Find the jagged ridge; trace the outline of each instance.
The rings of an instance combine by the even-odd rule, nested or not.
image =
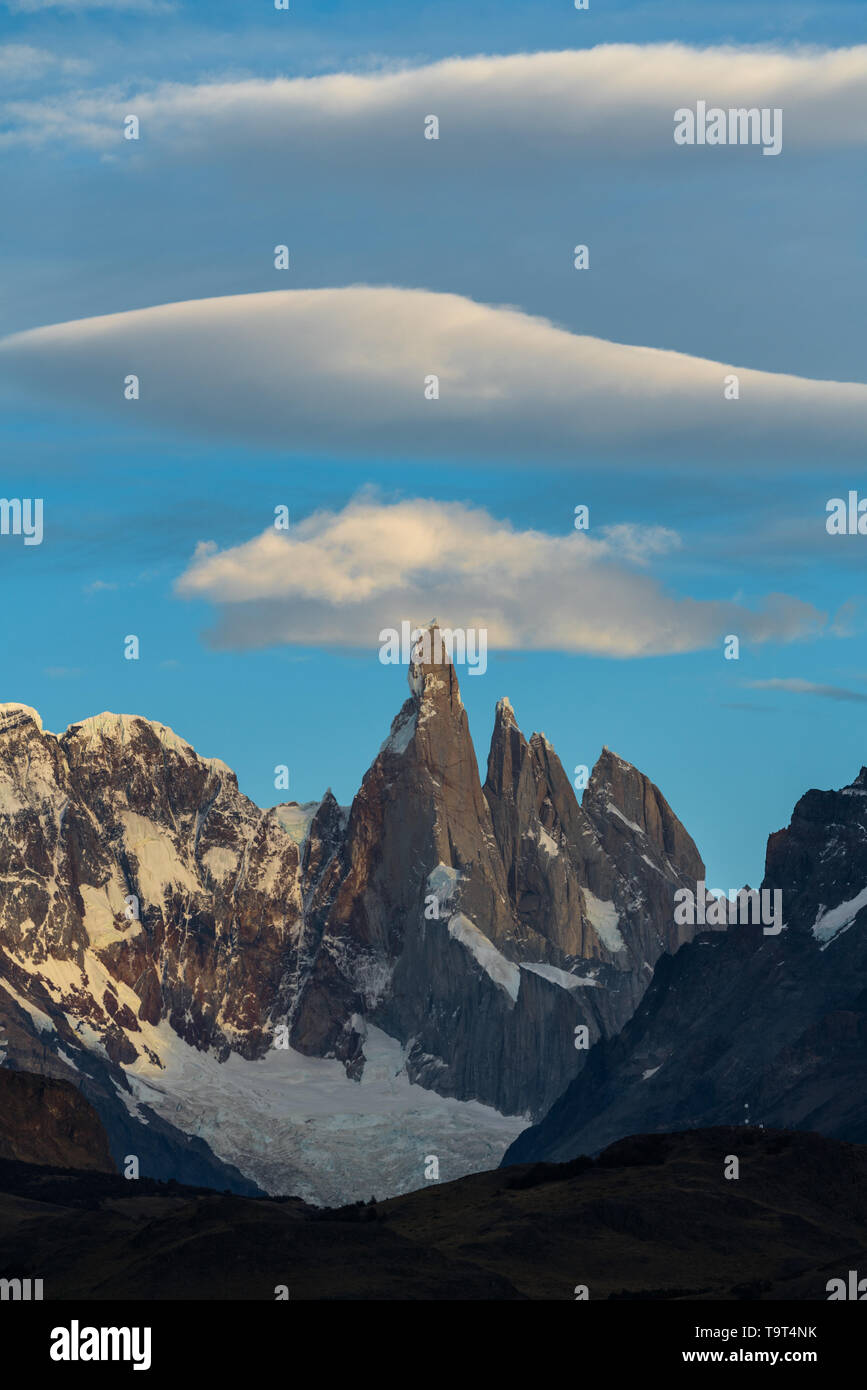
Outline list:
[[[506,1114],[541,1115],[583,1064],[573,1041],[577,1025],[585,1023],[592,1039],[612,1034],[630,1016],[662,951],[676,949],[684,933],[673,926],[673,890],[704,872],[694,845],[652,783],[605,750],[580,807],[556,754],[541,734],[525,741],[507,701],[499,704],[483,787],[453,665],[411,663],[409,695],[348,812],[328,792],[318,806],[260,809],[239,792],[235,776],[219,759],[202,759],[167,727],[133,716],[99,715],[54,736],[26,706],[0,706],[0,880],[0,1018],[15,1034],[7,1065],[64,1075],[87,1054],[85,1073],[103,1117],[134,1073],[159,1078],[166,1045],[165,1024],[190,1047],[253,1059],[268,1053],[282,1024],[298,1054],[339,1058],[351,1078],[363,1075],[368,1028],[378,1028],[404,1045],[406,1076],[444,1096],[479,1100]],[[139,903],[138,920],[126,908],[131,894]],[[106,1075],[91,1074],[98,1058]]]

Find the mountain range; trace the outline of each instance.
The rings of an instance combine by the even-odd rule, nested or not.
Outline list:
[[[544,734],[524,738],[508,699],[497,703],[486,773],[482,782],[454,665],[413,660],[408,671],[410,691],[349,808],[327,791],[320,802],[259,808],[240,792],[235,775],[160,724],[136,716],[101,714],[51,735],[27,705],[0,705],[0,1066],[34,1081],[31,1100],[5,1089],[22,1132],[7,1157],[75,1155],[154,1178],[246,1194],[287,1194],[324,1206],[395,1195],[497,1166],[595,1155],[624,1136],[747,1124],[816,1131],[850,1143],[867,1141],[864,1089],[867,1030],[867,769],[840,791],[810,791],[797,803],[789,827],[770,835],[762,890],[782,900],[782,931],[755,924],[688,925],[674,903],[703,890],[705,870],[696,846],[657,788],[631,764],[604,748],[580,800]],[[72,1114],[66,1085],[78,1090],[86,1109]]]
[[[327,1203],[399,1193],[421,1185],[432,1157],[443,1179],[494,1166],[529,1122],[542,1120],[602,1041],[616,1037],[640,1003],[660,958],[678,951],[696,930],[674,923],[674,893],[705,877],[698,849],[657,788],[630,764],[604,748],[580,802],[555,752],[542,733],[524,738],[508,700],[498,702],[485,778],[482,782],[454,665],[416,661],[408,669],[410,692],[350,807],[340,807],[329,790],[319,803],[259,808],[240,792],[234,773],[218,759],[204,758],[164,725],[137,716],[100,714],[52,735],[25,705],[0,705],[0,1045],[8,1068],[72,1082],[101,1117],[116,1165],[134,1155],[142,1174],[244,1193],[279,1192]]]

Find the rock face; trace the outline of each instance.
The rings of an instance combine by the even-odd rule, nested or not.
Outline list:
[[[3,1126],[0,1132],[0,1158],[16,1160],[25,1163],[113,1173],[115,1168],[110,1155],[107,1136],[96,1112],[75,1086],[68,1082],[30,1073],[12,1071],[4,1067],[0,1072],[0,1112],[3,1116]]]
[[[260,809],[240,793],[234,774],[220,761],[201,758],[167,727],[137,717],[103,714],[53,736],[27,706],[0,705],[0,1026],[5,1028],[11,1066],[76,1080],[102,1114],[116,1155],[137,1141],[153,1176],[175,1176],[244,1190],[241,1175],[151,1112],[145,1126],[129,1097],[131,1073],[159,1078],[176,1043],[220,1059],[265,1057],[283,1031],[295,1055],[339,1059],[350,1079],[364,1076],[367,1029],[376,1028],[402,1044],[407,1078],[445,1097],[481,1102],[505,1114],[541,1116],[572,1079],[587,1056],[574,1045],[579,1024],[593,1040],[613,1034],[632,1013],[662,952],[675,950],[692,930],[674,927],[673,894],[704,876],[697,850],[657,789],[630,765],[604,750],[580,806],[555,752],[541,734],[525,740],[507,700],[499,703],[483,787],[453,665],[416,660],[409,666],[410,693],[350,808],[341,808],[329,791],[320,803]]]
[[[655,788],[629,766],[605,752],[587,792],[607,785],[609,765],[621,779],[608,793],[613,807],[622,788],[640,790],[658,817],[612,832],[613,855],[602,844],[610,812],[600,804],[585,815],[551,745],[539,734],[526,742],[507,700],[499,702],[484,787],[480,785],[476,758],[454,666],[415,662],[409,672],[411,691],[350,810],[346,834],[310,896],[303,946],[306,968],[290,1003],[293,1044],[303,1051],[330,1049],[356,1067],[362,1055],[364,1019],[405,1042],[410,1079],[450,1096],[477,1098],[506,1113],[538,1113],[561,1092],[578,1067],[574,1029],[583,1023],[593,1039],[619,1028],[640,997],[661,951],[680,944],[673,923],[673,891],[704,871],[696,849]]]
[[[553,748],[541,734],[534,734],[528,744],[521,734],[508,701],[499,702],[485,788],[507,872],[511,905],[527,941],[535,934],[564,954],[603,961],[632,978],[628,981],[637,1000],[647,982],[646,973],[662,951],[675,951],[692,933],[675,925],[672,901],[674,887],[694,887],[705,871],[696,847],[656,787],[644,775],[606,748],[595,766],[580,807]]]
[[[254,1052],[264,1045],[268,1005],[285,967],[286,951],[300,926],[299,845],[281,822],[282,807],[263,813],[238,792],[236,777],[222,762],[203,759],[164,726],[128,716],[102,715],[73,726],[58,738],[44,733],[35,712],[7,707],[0,726],[2,753],[0,867],[5,885],[0,906],[0,939],[13,983],[16,968],[41,977],[48,992],[96,1036],[113,1062],[134,1061],[139,1020],[154,1022],[166,1016],[178,1035],[195,1046]],[[116,986],[124,983],[137,997],[135,1009],[120,1000]],[[81,980],[89,963],[98,978]]]
[[[704,879],[705,867],[695,845],[657,787],[638,770],[605,747],[591,775],[582,807],[595,831],[602,851],[602,864],[609,863],[614,869],[611,895],[623,915],[631,921],[628,947],[637,965],[639,952],[643,961],[654,962],[662,952],[673,953],[695,933],[691,927],[676,925],[671,909],[671,883],[695,893],[697,882]],[[604,869],[597,869],[601,874],[599,896],[607,896]]]
[[[867,769],[862,768],[855,782],[839,791],[809,791],[797,804],[789,827],[769,836],[763,890],[782,892],[784,929],[779,934],[766,934],[762,925],[732,923],[724,933],[698,937],[672,958],[663,958],[639,1008],[618,1037],[605,1040],[591,1050],[586,1067],[540,1123],[524,1132],[510,1148],[503,1162],[557,1161],[597,1151],[624,1135],[745,1122],[813,1131],[854,1142],[867,1142]]]

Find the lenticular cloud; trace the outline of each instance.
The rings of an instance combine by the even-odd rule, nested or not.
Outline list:
[[[347,457],[448,457],[637,466],[669,461],[694,468],[790,465],[795,459],[833,468],[842,456],[861,456],[867,436],[867,386],[760,372],[669,351],[626,345],[576,334],[514,308],[487,306],[457,295],[386,287],[354,286],[345,288],[273,292],[183,302],[30,330],[0,341],[0,375],[54,403],[62,396],[101,412],[120,411],[140,425],[225,437],[286,452],[338,453]],[[124,381],[133,373],[140,382],[139,400],[124,401]],[[726,399],[726,383],[736,375],[738,399]]]

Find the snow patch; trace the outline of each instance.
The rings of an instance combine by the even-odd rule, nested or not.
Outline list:
[[[300,803],[293,802],[280,805],[274,808],[274,814],[278,823],[300,849],[306,841],[312,821],[321,803],[317,802]]]
[[[206,852],[202,857],[202,863],[212,877],[220,882],[237,871],[239,860],[237,853],[224,847],[215,846]]]
[[[434,697],[438,691],[446,689],[446,682],[430,672],[424,680],[423,693],[419,709],[418,724],[422,725],[436,715],[436,702]]]
[[[812,929],[815,939],[826,945],[837,935],[849,927],[860,910],[867,905],[867,888],[863,888],[856,897],[831,909],[826,909],[821,905]]]
[[[520,969],[528,970],[563,988],[570,989],[586,987],[599,987],[599,982],[595,979],[587,977],[576,976],[546,963],[522,963]]]
[[[539,833],[539,841],[541,846],[550,858],[559,856],[559,847],[553,838],[544,828],[540,826]]]
[[[180,858],[175,844],[165,829],[135,812],[121,811],[119,815],[124,827],[124,837],[127,849],[134,854],[138,864],[137,881],[143,901],[162,904],[168,886],[177,886],[196,894],[202,889],[198,880]]]
[[[614,815],[632,830],[643,836],[647,833],[633,821],[629,820],[611,801],[605,803],[607,811]]]
[[[0,989],[12,997],[15,1001],[30,1017],[32,1021],[40,1032],[56,1032],[55,1025],[46,1014],[31,1003],[14,988],[5,978],[0,983]]]
[[[664,878],[665,876],[662,871],[647,855],[643,854],[640,857],[645,863]]]
[[[441,862],[427,876],[427,887],[432,894],[436,896],[440,908],[446,906],[452,900],[463,877],[460,871]]]
[[[412,712],[405,718],[403,723],[398,723],[400,716],[396,717],[389,736],[380,747],[380,753],[387,751],[397,755],[403,754],[411,741],[417,726],[417,712]]]
[[[507,992],[513,1000],[517,1000],[520,984],[520,969],[505,958],[493,944],[475,925],[471,920],[459,912],[450,918],[448,928],[450,936],[464,946],[494,983]]]
[[[198,756],[190,744],[179,736],[170,727],[137,715],[119,714],[105,711],[69,725],[66,732],[88,744],[107,739],[125,743],[137,732],[136,725],[142,725],[156,735],[165,748],[186,755],[190,755],[198,760]]]
[[[598,899],[590,890],[584,886],[583,890],[588,916],[595,931],[608,950],[617,952],[625,949],[625,943],[619,929],[619,915],[613,902]]]
[[[117,866],[113,865],[112,876],[100,887],[82,883],[79,888],[85,910],[84,923],[90,943],[96,950],[117,941],[122,936],[132,939],[143,931],[142,923],[133,918],[127,917],[127,886],[120,878]],[[120,925],[117,921],[118,917],[124,919]]]
[[[18,702],[8,702],[0,704],[0,720],[4,721],[9,716],[26,716],[32,719],[41,733],[44,729],[40,715],[34,708]]]

